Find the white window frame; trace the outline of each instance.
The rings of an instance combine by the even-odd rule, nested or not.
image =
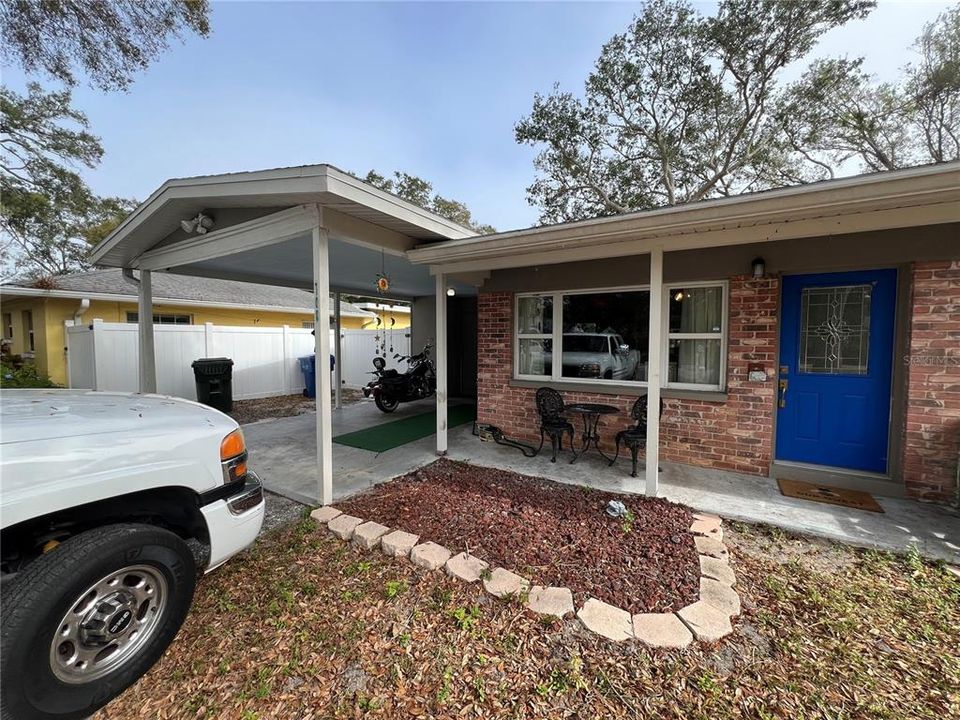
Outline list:
[[[514,355],[513,366],[516,379],[533,380],[544,380],[548,377],[544,375],[524,374],[519,373],[520,361],[520,348],[521,340],[552,340],[552,347],[558,347],[558,328],[562,335],[562,330],[559,326],[562,308],[558,302],[558,293],[531,292],[514,295],[514,318],[513,335]],[[552,333],[520,333],[520,322],[519,305],[521,297],[552,297]],[[551,369],[554,379],[558,371],[557,364],[551,361]]]
[[[649,291],[649,285],[605,287],[548,291],[520,292],[514,294],[513,319],[513,378],[517,380],[537,381],[564,384],[586,384],[617,387],[628,386],[647,387],[648,381],[593,378],[570,378],[562,376],[562,346],[563,326],[562,319],[563,297],[573,295]],[[662,387],[700,391],[722,391],[725,387],[727,359],[729,298],[729,282],[725,280],[683,281],[664,283],[662,309],[662,337],[660,350],[663,368],[668,368],[669,346],[670,339],[715,339],[719,336],[721,343],[720,375],[718,384],[671,383],[667,382],[668,373],[663,373]],[[721,287],[722,299],[721,333],[669,333],[669,305],[671,288],[715,287]],[[551,297],[553,302],[552,333],[520,333],[520,321],[519,306],[521,299],[528,297]],[[520,373],[520,341],[524,339],[552,339],[552,359],[550,376]]]
[[[662,314],[663,342],[661,360],[661,366],[664,370],[662,388],[710,391],[722,391],[725,387],[727,360],[729,313],[729,280],[705,281],[664,283],[664,296],[662,306]],[[677,289],[697,288],[698,287],[721,287],[721,326],[719,332],[698,333],[669,332],[669,309],[672,290]],[[719,382],[715,384],[708,384],[669,382],[669,348],[671,339],[684,340],[696,340],[701,339],[720,340],[720,355]]]
[[[194,325],[193,319],[193,315],[189,313],[179,313],[157,312],[152,314],[153,325]],[[126,311],[126,323],[138,323],[139,311]],[[173,318],[187,318],[188,322],[184,323],[176,322],[163,322],[162,317]]]

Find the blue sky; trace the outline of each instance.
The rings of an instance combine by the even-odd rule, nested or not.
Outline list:
[[[548,92],[554,83],[578,93],[605,40],[626,28],[638,3],[415,3],[213,2],[211,38],[177,44],[138,78],[129,93],[104,93],[81,86],[75,90],[74,104],[87,114],[107,153],[101,166],[84,174],[96,193],[144,198],[166,178],[324,162],[355,172],[404,170],[428,178],[440,193],[466,202],[477,219],[503,230],[535,224],[538,212],[526,203],[525,188],[532,180],[534,149],[514,143],[512,125],[530,109],[534,92]],[[815,55],[866,55],[867,69],[889,80],[911,56],[908,47],[924,25],[950,4],[914,0],[882,3],[869,19],[836,30],[826,37]],[[24,77],[7,68],[4,80],[13,88],[23,87]],[[713,3],[700,3],[704,12],[712,12]]]

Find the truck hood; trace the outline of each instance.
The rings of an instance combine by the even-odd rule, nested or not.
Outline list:
[[[161,435],[166,431],[174,430],[187,433],[199,431],[206,432],[219,428],[226,434],[235,426],[234,421],[218,411],[191,401],[167,396],[112,392],[96,392],[83,390],[37,389],[33,390],[2,390],[0,396],[0,445],[43,440],[110,434],[133,431]]]

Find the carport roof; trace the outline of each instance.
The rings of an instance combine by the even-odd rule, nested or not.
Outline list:
[[[353,228],[370,228],[393,239],[390,250],[402,252],[418,244],[475,236],[474,231],[374,187],[326,163],[264,170],[172,179],[163,184],[91,252],[91,259],[96,264],[115,267],[128,266],[141,254],[156,247],[174,243],[187,236],[180,229],[180,222],[202,212],[225,215],[233,213],[234,222],[242,222],[297,206],[315,204],[320,205],[333,216],[346,216],[343,225]],[[214,229],[224,227],[219,222]]]

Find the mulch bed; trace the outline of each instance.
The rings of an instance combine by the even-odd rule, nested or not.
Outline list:
[[[336,505],[349,514],[420,535],[422,539],[437,542],[456,552],[465,550],[495,566],[507,568],[538,584],[570,587],[578,605],[591,596],[632,613],[674,611],[698,600],[700,569],[693,538],[687,531],[693,519],[689,510],[666,500],[616,494],[562,484],[498,469],[444,460],[439,461]],[[603,510],[610,500],[621,500],[632,513],[632,520],[608,517]]]

